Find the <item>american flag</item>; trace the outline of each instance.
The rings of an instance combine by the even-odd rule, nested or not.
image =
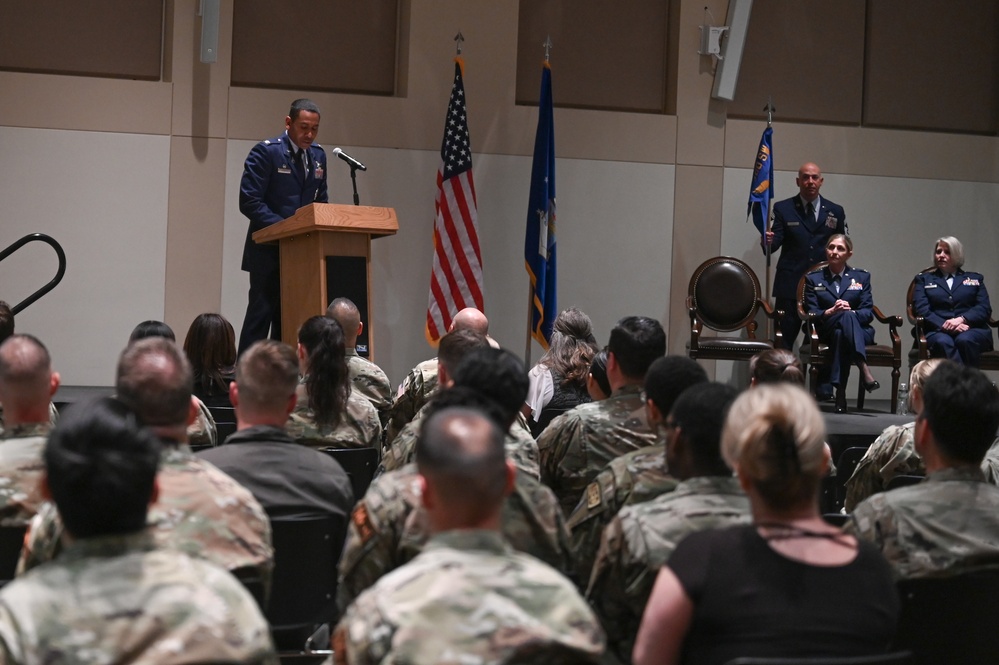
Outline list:
[[[456,57],[455,73],[449,102],[441,151],[441,162],[437,174],[437,194],[435,202],[434,251],[426,329],[427,339],[435,344],[447,331],[455,314],[466,307],[474,307],[483,311],[482,280],[482,264],[477,229],[477,208],[472,171],[472,164],[462,72],[462,61]]]

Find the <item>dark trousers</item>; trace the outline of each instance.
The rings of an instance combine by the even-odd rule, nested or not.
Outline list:
[[[791,350],[802,327],[802,322],[797,313],[797,300],[793,299],[780,298],[776,298],[775,305],[776,309],[784,312],[783,316],[777,320],[777,324],[781,332],[783,339],[782,344],[785,349]]]
[[[819,334],[829,345],[833,355],[828,381],[834,386],[846,386],[851,366],[862,360],[866,360],[866,346],[874,342],[874,330],[863,326],[854,312],[840,311],[822,321]]]
[[[277,269],[264,273],[250,272],[250,284],[247,309],[239,339],[238,351],[240,355],[255,342],[267,338],[269,333],[271,339],[281,340],[281,323],[279,271]]]
[[[981,353],[992,349],[994,345],[990,328],[972,328],[955,336],[946,331],[937,331],[926,334],[930,357],[943,357],[973,367],[978,367]]]

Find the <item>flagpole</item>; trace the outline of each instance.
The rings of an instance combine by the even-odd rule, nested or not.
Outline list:
[[[533,333],[532,325],[534,308],[534,298],[535,292],[534,287],[530,282],[529,277],[529,286],[527,325],[524,359],[525,366],[529,368],[531,365],[532,332]],[[553,45],[549,34],[542,45],[544,48],[544,64],[547,66],[550,62],[550,51]],[[541,101],[539,98],[539,114],[541,110]]]
[[[764,240],[766,260],[765,279],[765,300],[769,304],[771,296],[771,246],[769,242],[766,242],[766,232],[771,231],[770,226],[771,214],[773,203],[773,195],[768,198],[768,208],[765,213],[764,222]],[[772,124],[773,114],[776,109],[772,106],[772,97],[768,96],[768,103],[764,110],[767,112],[767,127],[772,129]],[[772,340],[773,336],[772,326],[774,322],[767,316],[767,338]],[[773,192],[773,183],[771,179],[770,187]]]

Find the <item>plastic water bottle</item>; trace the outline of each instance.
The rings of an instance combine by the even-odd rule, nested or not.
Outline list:
[[[900,383],[898,390],[897,413],[899,415],[907,415],[909,412],[909,391],[907,383]]]

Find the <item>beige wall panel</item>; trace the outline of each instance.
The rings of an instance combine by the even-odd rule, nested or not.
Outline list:
[[[670,305],[668,353],[685,355],[689,336],[689,319],[685,304],[690,277],[698,266],[706,259],[719,255],[721,228],[722,203],[719,193],[723,185],[724,171],[720,168],[677,165],[673,217],[672,263],[669,283]]]
[[[222,252],[225,200],[226,141],[222,139],[209,139],[174,136],[170,145],[170,166],[167,241],[165,320],[172,327],[181,341],[194,317],[202,312],[219,312],[221,300],[222,263],[220,259]]]
[[[774,105],[784,118],[809,121],[860,124],[862,105],[866,0],[837,0],[833,2],[803,2],[799,0],[756,0],[753,4],[735,99],[728,109],[730,114],[745,117],[762,118],[768,97],[772,95]]]
[[[223,138],[227,132],[229,76],[231,65],[232,19],[232,0],[221,0],[217,62],[209,64],[200,63],[201,18],[196,15],[200,0],[174,0],[167,8],[172,11],[167,25],[172,31],[171,49],[166,56],[170,58],[168,71],[174,87],[172,103],[172,135]]]
[[[825,171],[851,174],[984,182],[999,182],[999,138],[926,132],[787,123],[780,122],[778,117],[774,123],[774,158],[777,169],[795,171],[804,161],[816,161]],[[724,162],[726,166],[752,168],[765,122],[728,119]],[[785,183],[777,182],[779,197],[791,196],[786,188],[793,188],[793,180]]]
[[[8,126],[149,134],[169,134],[172,85],[168,83],[84,77],[6,72],[0,73],[0,120],[0,125]]]
[[[727,3],[722,0],[709,0],[703,3],[684,2],[679,15],[677,93],[677,124],[676,163],[715,166],[722,164],[725,136],[725,108],[724,103],[711,99],[710,95],[714,80],[714,61],[712,57],[698,55],[699,41],[699,26],[706,22],[704,9],[706,5],[721,24],[727,12]]]

